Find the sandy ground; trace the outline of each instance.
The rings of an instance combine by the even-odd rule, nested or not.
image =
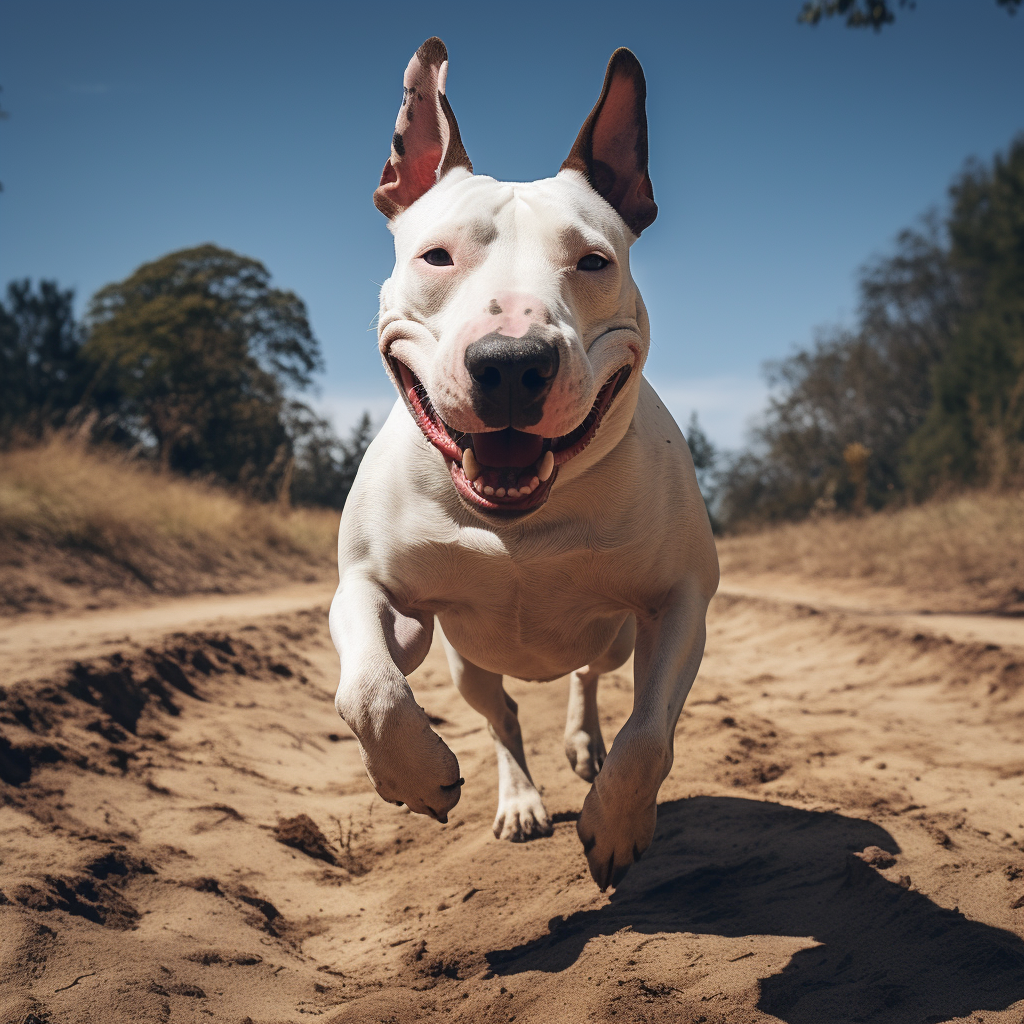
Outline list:
[[[467,785],[447,827],[386,805],[372,793],[350,734],[332,710],[336,657],[326,632],[327,587],[58,618],[12,620],[0,632],[0,1024],[196,1021],[265,1024],[306,1021],[626,1022],[1014,1022],[1024,1017],[1024,622],[980,616],[948,622],[875,595],[801,590],[795,583],[762,578],[726,581],[711,610],[706,658],[677,729],[675,768],[662,789],[656,842],[615,892],[600,894],[590,879],[573,825],[588,787],[572,773],[561,749],[567,685],[511,682],[534,775],[557,822],[553,837],[515,846],[491,837],[497,770],[484,722],[455,694],[437,648],[410,681],[459,760]],[[600,699],[607,740],[629,715],[629,667],[604,679]]]

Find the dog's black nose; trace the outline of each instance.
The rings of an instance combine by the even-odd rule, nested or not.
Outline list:
[[[475,411],[488,426],[513,426],[519,428],[537,423],[542,415],[544,401],[559,367],[559,350],[555,343],[530,334],[515,339],[494,332],[471,344],[465,352],[465,364],[473,383],[472,395]]]

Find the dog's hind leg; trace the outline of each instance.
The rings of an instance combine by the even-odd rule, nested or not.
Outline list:
[[[493,830],[496,837],[516,842],[552,834],[552,824],[527,767],[517,712],[517,704],[505,691],[502,684],[502,676],[485,670],[466,660],[444,639],[444,644],[454,683],[465,700],[487,719],[497,756],[499,780],[499,802]]]
[[[593,782],[605,761],[606,751],[601,731],[597,703],[597,690],[600,675],[618,668],[627,661],[634,648],[636,635],[636,617],[630,614],[607,651],[591,664],[576,670],[571,675],[564,743],[566,755],[576,774],[586,781]]]

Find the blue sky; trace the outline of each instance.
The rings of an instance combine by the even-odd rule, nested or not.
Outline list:
[[[599,91],[607,58],[619,44],[633,48],[648,78],[651,168],[660,217],[633,249],[634,272],[651,313],[653,346],[647,372],[681,422],[696,408],[713,440],[734,447],[765,398],[759,366],[811,340],[816,325],[851,321],[856,309],[856,270],[928,207],[943,201],[949,181],[971,154],[987,160],[1024,127],[1024,15],[1010,17],[991,0],[921,0],[881,34],[848,30],[838,21],[811,28],[795,24],[800,0],[652,3],[378,4],[212,0],[169,4],[6,0],[0,41],[0,101],[12,116],[0,126],[0,279],[50,277],[76,289],[81,307],[96,288],[173,249],[211,241],[255,257],[306,301],[328,362],[319,400],[343,428],[365,407],[380,415],[392,401],[370,326],[392,261],[391,237],[370,199],[389,149],[405,64],[422,39],[437,33],[450,48],[448,93],[477,171],[513,181],[555,174]]]

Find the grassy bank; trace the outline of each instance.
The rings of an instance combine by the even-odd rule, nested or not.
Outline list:
[[[160,474],[117,453],[91,450],[57,437],[43,446],[0,452],[0,613],[94,604],[105,605],[147,594],[178,594],[243,590],[326,577],[334,571],[338,512],[307,509],[291,511],[248,501],[213,486]]]
[[[724,573],[778,573],[824,580],[858,580],[875,585],[896,586],[929,600],[932,606],[963,610],[1024,611],[1024,493],[1006,494],[972,493],[932,501],[922,505],[856,517],[831,517],[777,526],[759,532],[719,540],[719,552]]]
[[[337,512],[317,509],[286,510],[245,500],[220,488],[159,473],[120,454],[87,449],[59,438],[39,447],[0,452],[0,615],[22,611],[110,605],[151,596],[253,590],[286,583],[330,579],[336,571]],[[724,574],[775,573],[823,581],[838,580],[901,588],[933,607],[1024,612],[1024,494],[974,493],[862,517],[820,518],[718,540]]]

